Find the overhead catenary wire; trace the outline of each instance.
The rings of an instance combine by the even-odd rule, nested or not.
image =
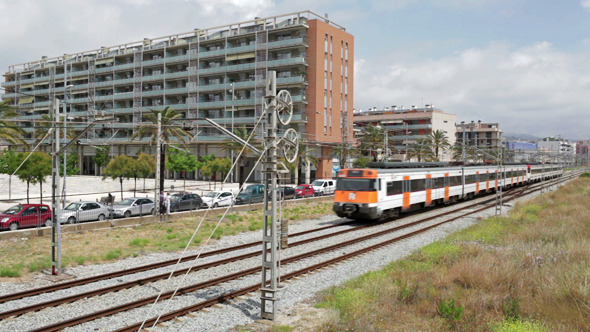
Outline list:
[[[166,282],[169,283],[174,273],[177,269],[188,248],[194,239],[204,221],[207,214],[211,210],[212,206],[209,206],[191,237],[189,240],[177,262],[170,274]],[[193,261],[195,261],[199,258],[205,247],[209,242],[218,228],[221,222],[225,217],[235,202],[235,200],[230,203],[230,204],[219,219],[205,243]],[[154,309],[164,291],[164,286],[146,314],[139,330],[143,328],[151,313]],[[181,280],[179,280],[173,293],[169,300],[172,300],[184,282],[191,269],[189,268]],[[246,178],[250,177],[264,156],[269,147],[265,147],[254,166]],[[257,127],[260,123],[264,116],[260,116],[246,142],[249,143]],[[157,318],[153,325],[156,326],[163,313],[159,313]],[[238,156],[237,161],[245,149],[246,146],[244,145]],[[238,192],[241,192],[245,183],[240,187]],[[228,179],[227,175],[223,182],[224,184]],[[235,162],[232,166],[232,171],[235,166]]]

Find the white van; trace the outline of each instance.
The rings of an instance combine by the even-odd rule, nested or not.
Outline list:
[[[326,179],[320,179],[313,181],[311,184],[315,191],[315,195],[326,195],[333,194],[335,191],[336,184],[336,180]]]

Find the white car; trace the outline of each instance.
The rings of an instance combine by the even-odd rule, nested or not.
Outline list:
[[[60,219],[60,223],[67,223],[71,224],[85,221],[104,220],[110,217],[112,210],[107,206],[101,203],[89,201],[79,201],[77,202],[72,202],[61,211],[59,221]]]
[[[312,182],[311,185],[314,189],[315,191],[315,195],[321,196],[322,195],[329,195],[334,193],[335,192],[336,184],[336,180],[326,179],[319,179]]]
[[[211,207],[215,208],[221,206],[227,206],[231,205],[235,198],[233,194],[229,191],[217,192],[213,191],[208,193],[201,197],[203,201],[203,207]]]

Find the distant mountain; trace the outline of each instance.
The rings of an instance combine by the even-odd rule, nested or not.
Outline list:
[[[526,140],[530,140],[537,141],[541,139],[542,138],[531,135],[518,133],[513,133],[505,132],[501,135],[507,140],[519,140],[517,139]]]

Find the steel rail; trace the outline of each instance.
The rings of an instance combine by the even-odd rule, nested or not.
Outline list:
[[[80,279],[70,281],[33,289],[11,294],[0,296],[0,303],[14,300],[73,287],[92,283],[113,278],[132,274],[151,270],[175,264],[179,262],[179,258],[173,259],[132,268]],[[200,254],[200,257],[207,257],[244,249],[262,244],[262,240],[248,243],[206,252]],[[290,234],[289,237],[294,237],[345,225],[351,222],[345,222],[339,224],[327,226],[311,230]],[[195,259],[199,255],[190,255],[180,259],[180,263]]]
[[[0,319],[24,314],[28,312],[33,312],[41,309],[75,301],[81,299],[117,291],[156,281],[190,272],[195,272],[201,270],[260,255],[261,252],[254,252],[225,259],[175,271],[172,273],[165,273],[100,289],[86,292],[54,300],[36,304],[0,313]],[[390,230],[386,230],[385,234],[394,231],[449,214],[474,206],[486,203],[494,199],[471,204],[458,209],[422,219],[416,222],[397,227]],[[363,228],[364,227],[357,227],[300,241],[290,244],[290,246],[296,246],[343,234]],[[377,233],[369,236],[379,236],[381,233]],[[309,233],[310,231],[297,233],[298,235],[305,233]],[[367,239],[369,237],[363,237],[361,240]]]
[[[491,208],[494,204],[490,204],[486,206],[426,227],[382,242],[320,263],[292,272],[281,277],[281,281],[285,281],[313,271],[318,270],[354,257],[362,255],[368,252],[376,250],[404,239],[423,233],[427,231],[463,217]],[[225,294],[215,298],[211,299],[158,316],[139,323],[115,330],[115,332],[127,332],[136,331],[142,326],[149,326],[154,323],[168,321],[195,311],[231,300],[240,296],[256,291],[260,289],[260,284],[255,284],[239,290]],[[508,202],[519,195],[514,195],[506,199]],[[542,188],[530,190],[527,194],[541,190]]]
[[[299,260],[337,249],[373,238],[397,231],[446,215],[481,204],[481,202],[468,205],[455,210],[439,214],[435,216],[424,218],[420,220],[371,234],[341,243],[326,247],[310,252],[291,257],[287,259],[283,259],[283,263],[287,264]],[[78,317],[49,326],[37,330],[40,331],[55,331],[67,327],[76,325],[120,312],[124,311],[148,304],[155,300],[157,296],[142,299],[98,312]],[[192,285],[179,289],[178,294],[183,294],[241,277],[260,271],[261,266],[245,270],[226,276]],[[441,225],[465,216],[485,210],[490,208],[494,204],[490,204],[481,208],[471,211],[417,231],[408,234],[416,234]],[[159,299],[168,299],[175,293],[171,291],[162,294]],[[508,196],[507,201],[521,195],[527,188],[523,188],[520,192]],[[297,242],[297,244],[310,242],[312,240],[308,239]],[[220,303],[214,299],[203,303]],[[410,236],[400,236],[397,240]],[[220,299],[226,299],[223,295]],[[211,304],[205,304],[206,307]],[[350,231],[346,229],[344,232]],[[317,238],[324,237],[324,235]]]

